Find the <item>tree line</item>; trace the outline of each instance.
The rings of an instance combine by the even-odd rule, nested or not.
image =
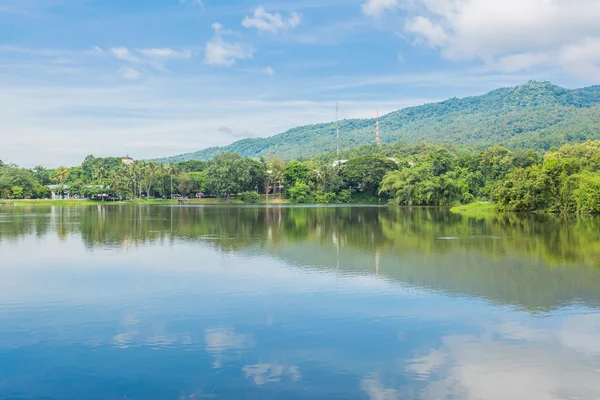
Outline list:
[[[0,194],[5,198],[45,198],[49,196],[48,184],[66,187],[71,195],[92,196],[102,193],[121,198],[171,198],[175,196],[190,196],[196,193],[229,199],[236,198],[248,203],[257,202],[262,197],[282,196],[292,203],[311,203],[388,202],[392,204],[412,206],[446,206],[483,201],[495,202],[500,210],[595,213],[600,211],[600,141],[589,141],[551,149],[544,154],[531,150],[519,149],[511,151],[499,145],[481,148],[422,143],[411,145],[403,143],[382,146],[366,145],[343,151],[339,157],[333,152],[310,158],[301,158],[287,162],[276,156],[251,159],[232,153],[220,153],[211,161],[188,161],[168,164],[139,161],[127,166],[118,158],[97,158],[89,155],[78,167],[50,169],[39,167],[30,170],[11,165],[0,166]]]

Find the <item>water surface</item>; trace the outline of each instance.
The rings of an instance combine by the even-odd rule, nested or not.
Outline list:
[[[100,206],[76,208],[29,208],[0,207],[0,399],[379,399],[600,399],[600,218],[511,215],[464,217],[444,210],[383,207],[238,207]]]

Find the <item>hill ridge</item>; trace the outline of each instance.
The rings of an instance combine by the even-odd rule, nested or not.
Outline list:
[[[510,147],[523,146],[543,150],[569,142],[600,138],[600,84],[577,89],[566,89],[546,81],[539,82],[532,80],[525,84],[495,89],[482,95],[459,98],[454,97],[447,100],[404,108],[381,116],[382,143],[387,144],[399,141],[410,143],[425,141],[466,145],[486,145],[498,143]],[[333,150],[335,146],[335,121],[295,127],[274,136],[262,138],[245,138],[226,146],[212,147],[193,152],[154,160],[160,162],[194,160],[208,160],[222,152],[235,152],[247,157],[258,157],[276,153],[285,159],[312,156]],[[374,142],[375,134],[375,118],[357,119],[340,120],[340,147],[344,149]]]

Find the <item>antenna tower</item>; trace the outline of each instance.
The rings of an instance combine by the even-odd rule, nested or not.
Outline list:
[[[339,144],[339,103],[340,102],[336,103],[336,139],[337,155],[338,160],[339,158],[340,149]]]
[[[376,131],[376,144],[379,145],[380,143],[380,131],[379,114],[377,109]]]

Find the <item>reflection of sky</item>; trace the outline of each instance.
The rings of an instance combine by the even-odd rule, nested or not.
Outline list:
[[[241,393],[250,398],[364,398],[380,400],[408,398],[527,399],[600,398],[600,313],[595,309],[575,306],[537,315],[473,298],[425,290],[367,275],[339,274],[289,265],[264,254],[225,254],[199,244],[157,245],[137,247],[117,253],[101,250],[89,252],[75,235],[63,240],[50,236],[42,238],[25,237],[9,244],[0,242],[4,261],[0,269],[0,360],[0,399],[11,393],[27,398],[87,398],[170,399],[203,397],[240,398]]]

